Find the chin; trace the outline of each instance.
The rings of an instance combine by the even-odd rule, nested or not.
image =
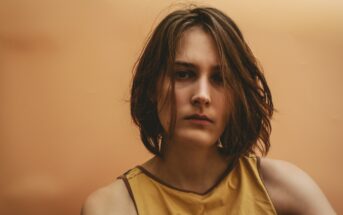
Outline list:
[[[214,146],[212,145],[216,144],[217,140],[214,136],[207,132],[199,130],[194,130],[196,131],[184,131],[175,133],[175,138],[174,140],[178,142],[183,142],[188,144],[197,145],[200,147],[205,147]]]

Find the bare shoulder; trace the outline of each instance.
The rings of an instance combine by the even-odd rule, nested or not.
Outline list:
[[[132,215],[136,214],[134,205],[128,192],[124,182],[120,179],[117,180],[105,187],[99,189],[94,192],[90,195],[88,197],[84,203],[82,210],[81,215],[123,215],[125,214]]]
[[[325,196],[318,186],[310,176],[298,167],[286,161],[276,160],[265,158],[261,158],[261,174],[271,199],[279,215],[280,214],[320,214],[336,214]]]

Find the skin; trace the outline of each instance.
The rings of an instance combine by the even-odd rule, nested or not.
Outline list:
[[[176,53],[174,75],[175,80],[176,116],[175,132],[172,139],[166,143],[165,159],[161,160],[156,156],[142,165],[153,174],[167,183],[179,188],[199,193],[205,192],[216,182],[227,166],[230,160],[219,155],[216,148],[218,140],[225,127],[230,111],[230,96],[221,83],[218,71],[218,53],[212,38],[199,27],[192,27],[183,33]],[[305,172],[287,162],[261,158],[261,174],[274,206],[279,214],[335,214],[327,199],[313,180]],[[132,201],[122,180],[118,180],[113,183],[96,191],[87,198],[82,210],[83,215],[103,215],[136,214]],[[160,85],[162,89],[158,90],[161,94],[157,95],[158,101],[159,118],[164,129],[168,133],[170,118],[170,105],[167,98],[171,77],[167,77]],[[192,121],[184,118],[193,114],[205,114],[213,122]]]
[[[170,106],[168,96],[167,98],[171,78],[175,78],[176,118],[175,131],[170,142],[166,142],[165,159],[162,160],[156,157],[149,162],[143,165],[148,169],[157,174],[161,179],[182,189],[190,188],[200,193],[204,192],[217,180],[219,175],[227,168],[228,159],[220,156],[217,151],[217,142],[220,135],[224,130],[229,114],[229,94],[223,85],[219,68],[218,54],[213,41],[211,37],[200,28],[196,27],[188,30],[183,34],[176,52],[174,72],[173,77],[167,77],[162,84],[161,94],[157,95],[158,101],[159,118],[165,131],[169,134],[170,112]],[[192,120],[184,119],[193,114],[205,115],[213,122],[199,122]]]

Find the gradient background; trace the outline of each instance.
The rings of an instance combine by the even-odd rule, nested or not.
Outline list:
[[[126,170],[145,161],[150,157],[139,140],[138,131],[130,120],[128,100],[132,68],[149,33],[159,20],[182,1],[151,0],[129,1],[101,0],[0,0],[0,213],[5,215],[34,214],[64,215],[78,214],[85,197],[95,189],[109,183]],[[342,165],[343,115],[342,87],[343,74],[343,0],[292,0],[284,1],[262,0],[193,1],[193,2],[217,7],[231,16],[239,25],[252,49],[264,67],[278,111],[273,121],[272,144],[270,157],[287,160],[299,166],[311,175],[323,190],[338,213],[342,215],[343,179]]]

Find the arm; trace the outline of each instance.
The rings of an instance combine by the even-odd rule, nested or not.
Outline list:
[[[124,183],[120,178],[111,184],[105,187],[98,189],[87,198],[83,206],[81,211],[81,215],[132,215],[136,214],[134,205],[129,195]]]
[[[261,174],[271,199],[279,215],[280,214],[303,214],[320,215],[325,214],[327,215],[336,214],[325,196],[313,179],[303,171],[297,167],[287,162],[263,158],[261,161]]]

